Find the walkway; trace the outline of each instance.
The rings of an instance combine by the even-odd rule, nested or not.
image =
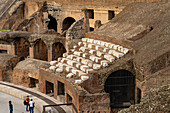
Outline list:
[[[25,106],[23,104],[23,100],[20,99],[5,93],[0,92],[0,113],[8,113],[9,109],[9,103],[8,105],[9,100],[11,100],[13,105],[14,111],[14,113],[30,113],[25,111]],[[36,111],[33,113],[39,113],[41,112],[36,109],[33,109]]]
[[[15,85],[13,84],[0,81],[0,92],[4,92],[17,97],[21,99],[27,98],[25,97],[28,95],[32,98],[34,98],[32,99],[38,102],[35,102],[40,104],[36,106],[38,109],[39,110],[42,112],[42,109],[43,105],[50,105],[61,104],[61,102],[57,101],[57,100],[42,93],[33,89],[24,87],[23,86]],[[61,106],[63,107],[58,106],[53,108],[56,108],[52,110],[56,111],[53,113],[72,113],[70,107],[66,106]]]

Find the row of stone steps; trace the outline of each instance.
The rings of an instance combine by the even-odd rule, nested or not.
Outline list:
[[[76,80],[75,79],[75,84],[79,84],[88,79],[90,74],[102,68],[109,66],[109,64],[114,62],[115,60],[119,59],[129,52],[129,49],[122,46],[118,45],[108,42],[86,38],[82,38],[82,41],[77,43],[79,44],[78,45],[73,47],[74,48],[69,51],[71,52],[65,53],[64,52],[63,57],[59,58],[58,57],[58,61],[51,61],[50,64],[51,66],[48,68],[51,70],[60,73],[64,71],[68,72],[69,73],[65,76],[68,78],[72,78],[73,76],[77,76],[80,78]]]

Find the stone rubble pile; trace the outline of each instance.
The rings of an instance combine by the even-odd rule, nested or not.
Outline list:
[[[160,87],[159,89],[150,89],[150,91],[146,93],[142,100],[141,100],[140,104],[137,104],[130,107],[130,108],[119,111],[118,113],[170,113],[170,83],[169,85]]]
[[[65,71],[69,73],[70,74],[66,75],[67,78],[71,78],[74,76],[78,76],[81,78],[75,81],[76,84],[79,84],[83,82],[84,81],[89,79],[89,74],[94,72],[102,68],[108,67],[111,62],[112,64],[115,60],[119,59],[129,52],[129,49],[122,46],[111,43],[93,39],[87,38],[82,38],[82,42],[78,42],[78,46],[74,46],[72,50],[71,48],[71,52],[63,54],[63,57],[58,58],[58,61],[51,61],[50,64],[51,65],[49,68],[50,70],[55,71],[59,73]]]

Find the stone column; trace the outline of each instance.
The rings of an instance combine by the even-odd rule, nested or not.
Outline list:
[[[2,69],[0,69],[0,81],[3,81],[3,76]]]
[[[54,84],[54,98],[57,99],[58,93],[58,81],[55,81]]]
[[[52,44],[50,44],[48,48],[48,62],[52,61]]]
[[[9,54],[14,55],[15,55],[15,45],[13,44],[11,45],[11,49],[9,53]]]
[[[88,9],[82,9],[84,20],[83,28],[84,32],[84,34],[90,31],[89,22],[89,16]]]
[[[29,54],[30,58],[35,58],[34,53],[34,46],[30,46],[32,47],[29,47]]]

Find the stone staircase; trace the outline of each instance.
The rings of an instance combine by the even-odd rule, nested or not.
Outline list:
[[[67,72],[66,78],[73,78],[75,79],[74,83],[76,84],[80,84],[84,81],[89,79],[90,74],[93,73],[102,68],[106,68],[107,67],[112,63],[114,63],[114,61],[119,59],[129,52],[129,49],[124,47],[120,45],[118,45],[108,42],[98,40],[87,38],[82,38],[82,41],[77,43],[79,44],[78,45],[73,47],[74,48],[69,51],[71,52],[65,53],[64,52],[63,57],[58,58],[58,61],[52,61],[51,60],[49,69],[58,73]]]

